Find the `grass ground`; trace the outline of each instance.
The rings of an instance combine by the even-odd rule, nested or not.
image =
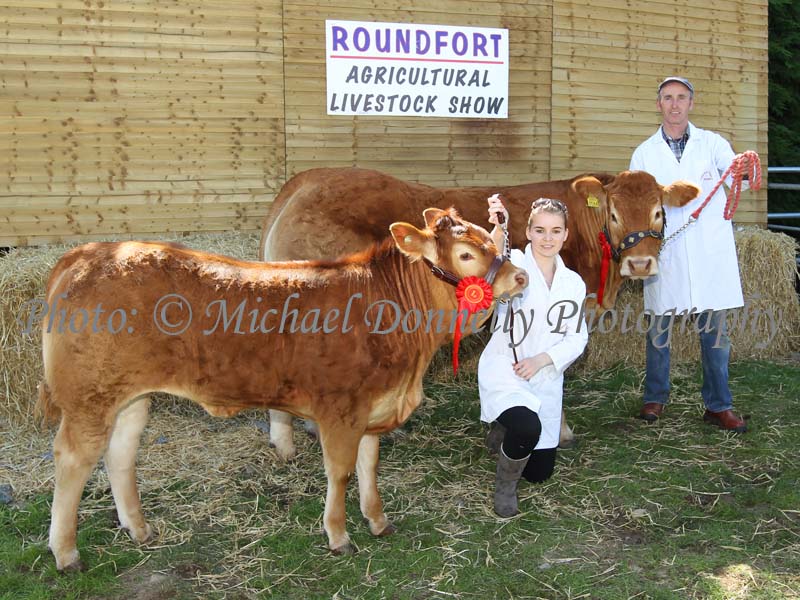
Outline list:
[[[387,511],[399,530],[389,538],[373,538],[361,521],[355,486],[349,486],[348,529],[360,551],[353,556],[335,557],[327,552],[320,524],[325,484],[318,446],[298,433],[300,455],[293,464],[282,464],[267,443],[260,412],[225,421],[214,419],[187,404],[169,400],[156,407],[143,439],[139,474],[145,510],[160,536],[145,548],[134,545],[114,524],[113,503],[104,473],[99,469],[87,487],[80,511],[79,544],[88,572],[60,577],[46,546],[53,467],[48,445],[53,434],[0,430],[0,481],[14,485],[14,503],[0,507],[0,598],[252,598],[556,598],[759,599],[800,598],[800,469],[797,458],[800,445],[800,365],[740,361],[731,367],[731,384],[739,412],[752,415],[747,435],[728,434],[701,423],[700,369],[678,367],[673,373],[673,399],[663,420],[652,426],[635,419],[641,395],[641,370],[623,367],[567,379],[567,414],[581,441],[575,449],[560,452],[555,476],[544,485],[521,484],[521,515],[506,521],[492,513],[493,463],[483,447],[474,372],[453,381],[430,381],[425,389],[430,398],[401,430],[382,438],[379,483]]]

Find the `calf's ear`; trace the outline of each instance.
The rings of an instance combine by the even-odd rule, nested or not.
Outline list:
[[[605,189],[600,181],[596,178],[592,176],[584,176],[574,181],[571,185],[572,189],[584,200],[591,206],[593,204],[587,200],[592,197],[596,198],[602,202],[606,202],[606,194]]]
[[[404,222],[395,222],[390,225],[390,232],[394,239],[396,245],[403,254],[416,261],[426,256],[431,261],[435,261],[435,244],[431,234],[429,232],[420,230],[408,223]]]
[[[423,215],[427,228],[433,230],[438,229],[445,229],[451,227],[455,224],[452,218],[452,214],[455,213],[454,209],[447,211],[436,208],[428,208],[423,211]]]
[[[701,190],[697,185],[683,180],[674,182],[670,185],[663,188],[664,196],[664,204],[669,206],[678,207],[682,207],[694,199],[700,194]]]

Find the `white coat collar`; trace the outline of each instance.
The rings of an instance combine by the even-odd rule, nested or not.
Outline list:
[[[538,264],[535,259],[532,252],[532,247],[530,243],[528,243],[525,248],[525,255],[526,259],[536,271],[543,282],[544,282],[544,276],[539,268]],[[556,267],[553,279],[553,283],[564,275],[567,269],[559,254],[555,256]]]
[[[651,137],[649,141],[654,144],[665,144],[663,136],[663,125],[661,125]],[[691,121],[687,124],[687,130],[689,133],[689,141],[687,144],[688,148],[688,143],[691,143],[692,139],[695,139],[697,135],[701,130],[695,127]]]

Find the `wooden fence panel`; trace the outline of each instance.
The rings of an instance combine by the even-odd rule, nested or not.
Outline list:
[[[98,238],[109,235],[125,237],[155,237],[166,231],[208,231],[258,227],[268,204],[285,180],[282,2],[278,0],[236,0],[228,2],[138,0],[134,2],[17,0],[0,7],[0,67],[3,93],[0,99],[0,142],[5,150],[0,157],[0,246]]]
[[[551,2],[497,2],[485,0],[402,3],[402,10],[388,2],[384,7],[368,0],[330,1],[288,0],[284,2],[284,24],[286,44],[286,139],[288,176],[313,167],[355,165],[383,170],[400,177],[436,185],[478,185],[484,183],[513,183],[547,179],[549,175],[549,143],[551,43]],[[457,25],[510,28],[509,118],[504,120],[347,116],[326,114],[325,42],[325,19]]]

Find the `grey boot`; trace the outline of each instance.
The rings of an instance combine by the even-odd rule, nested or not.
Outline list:
[[[489,432],[487,434],[485,440],[485,444],[489,452],[490,456],[496,456],[498,453],[502,442],[505,436],[506,431],[505,427],[496,421],[493,421],[490,426]]]
[[[496,471],[496,486],[494,500],[494,509],[497,514],[502,517],[510,517],[518,514],[517,485],[523,471],[529,459],[529,456],[518,460],[508,458],[503,450],[501,444],[498,456]]]

